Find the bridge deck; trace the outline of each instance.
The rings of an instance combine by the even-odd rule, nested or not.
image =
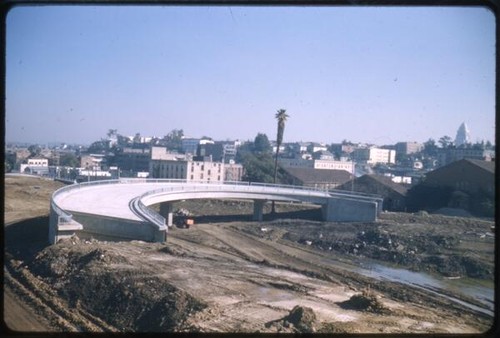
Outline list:
[[[75,212],[121,218],[131,220],[143,220],[139,216],[134,213],[130,207],[130,204],[133,199],[142,195],[148,192],[165,189],[170,189],[179,193],[206,192],[209,196],[211,191],[215,191],[218,198],[223,198],[225,192],[227,194],[227,198],[231,198],[231,194],[238,193],[240,198],[257,199],[269,199],[274,196],[277,200],[301,200],[309,198],[327,198],[329,193],[318,191],[296,190],[288,188],[274,188],[258,186],[221,185],[213,184],[157,183],[143,183],[123,184],[117,183],[115,184],[92,185],[88,186],[83,185],[78,188],[71,189],[55,196],[55,202],[60,208],[69,212]],[[175,200],[177,197],[170,197]]]
[[[126,219],[137,220],[142,220],[130,209],[129,204],[132,199],[143,194],[152,188],[151,184],[136,184],[132,185],[120,184],[115,184],[111,185],[93,186],[70,190],[58,196],[55,200],[58,206],[67,211],[84,213],[107,216]]]

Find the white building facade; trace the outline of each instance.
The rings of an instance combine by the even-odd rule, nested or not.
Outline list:
[[[224,164],[220,162],[204,161],[193,161],[191,157],[184,154],[167,153],[166,148],[158,147],[153,147],[151,153],[151,158],[149,172],[149,177],[154,178],[179,179],[183,179],[187,181],[216,182],[224,182]]]
[[[379,163],[390,164],[394,164],[396,161],[396,151],[391,149],[384,149],[373,147],[369,148],[362,148],[356,149],[353,153],[353,158],[358,162],[369,164],[375,164]]]
[[[351,161],[322,160],[309,160],[301,158],[295,158],[293,159],[279,159],[279,163],[281,167],[288,168],[309,168],[329,170],[344,170],[350,173],[354,172],[355,163]]]
[[[20,167],[20,171],[21,173],[25,173],[43,175],[47,175],[49,171],[48,160],[49,159],[43,158],[31,158],[30,160],[29,158],[26,164],[21,164]]]

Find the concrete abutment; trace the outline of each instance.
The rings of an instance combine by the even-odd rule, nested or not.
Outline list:
[[[378,203],[375,201],[331,197],[328,199],[327,204],[322,205],[323,221],[342,222],[373,222],[377,219],[378,211]]]

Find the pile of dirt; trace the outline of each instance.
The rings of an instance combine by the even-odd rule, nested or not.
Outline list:
[[[298,331],[305,333],[311,332],[315,332],[314,323],[316,320],[316,316],[314,312],[311,308],[296,305],[284,319],[285,320],[292,324],[296,327]]]
[[[342,308],[346,309],[376,313],[381,314],[389,314],[391,311],[382,304],[374,293],[367,290],[365,290],[360,294],[356,294],[352,296],[349,300],[339,303]]]
[[[281,319],[269,322],[266,325],[267,328],[273,327],[278,332],[309,333],[313,333],[317,331],[315,326],[317,318],[315,312],[309,307],[302,306],[296,305],[289,313],[289,314]]]
[[[179,330],[190,315],[205,308],[206,304],[165,281],[146,272],[142,273],[133,266],[129,258],[120,255],[106,247],[97,241],[83,241],[75,237],[48,247],[37,255],[28,268],[48,285],[52,285],[60,298],[67,302],[67,307],[75,309],[81,309],[103,320],[121,331],[128,332],[138,331],[143,332],[162,332]]]

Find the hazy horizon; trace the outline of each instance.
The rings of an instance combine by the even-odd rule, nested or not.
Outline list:
[[[423,142],[447,135],[454,139],[459,125],[465,121],[470,130],[472,142],[495,140],[495,16],[485,7],[348,7],[156,6],[18,6],[8,12],[6,26],[6,142],[89,144],[104,137],[109,129],[117,129],[121,135],[163,136],[173,129],[183,129],[186,135],[194,137],[209,136],[217,140],[233,139],[252,140],[260,131],[272,140],[276,138],[275,110],[284,108],[290,116],[285,129],[284,142],[308,141],[337,143],[343,140],[382,145],[405,141]]]

